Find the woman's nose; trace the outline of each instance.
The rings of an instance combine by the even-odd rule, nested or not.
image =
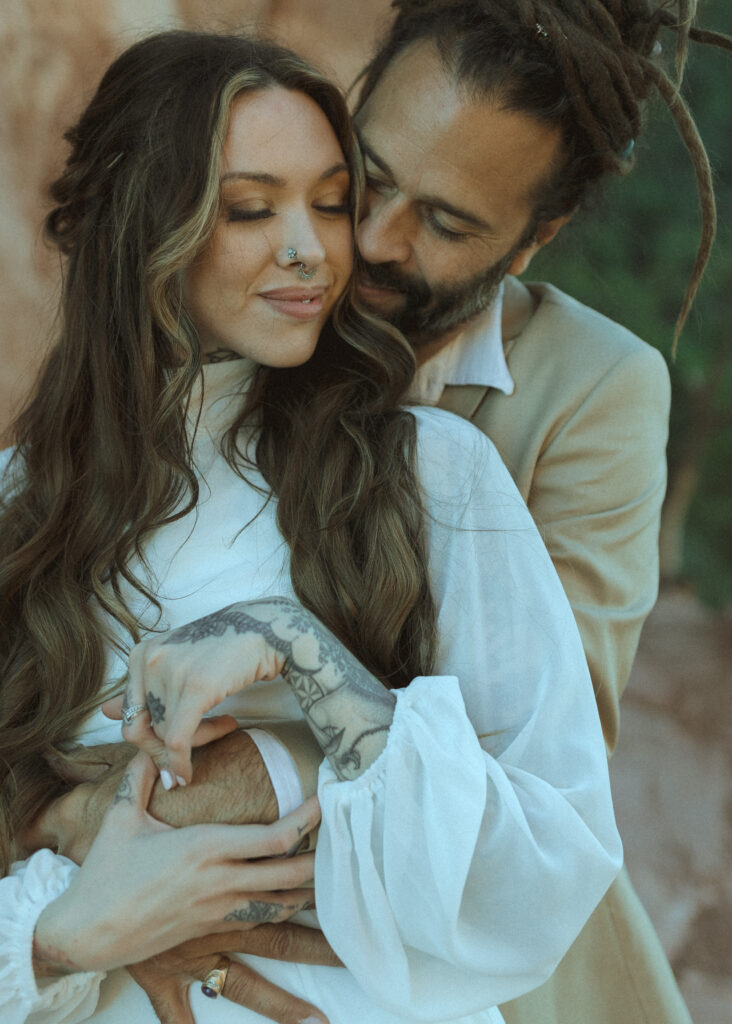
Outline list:
[[[287,219],[283,226],[284,238],[278,254],[278,261],[284,265],[301,263],[308,267],[316,267],[323,263],[326,258],[325,246],[315,225],[310,217],[305,215],[298,215]]]

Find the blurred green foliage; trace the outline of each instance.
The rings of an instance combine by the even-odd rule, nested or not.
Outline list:
[[[663,515],[680,521],[663,525],[679,537],[664,560],[666,574],[689,581],[703,602],[720,608],[732,603],[732,346],[728,337],[732,321],[732,54],[692,43],[683,92],[692,111],[715,171],[719,226],[715,250],[681,340],[675,363],[670,362],[674,325],[700,237],[695,178],[691,162],[665,106],[656,98],[649,105],[646,130],[638,141],[636,167],[629,177],[611,180],[593,208],[580,212],[568,228],[534,260],[528,277],[546,279],[619,322],[662,351],[670,365],[673,393],[669,458],[669,495]],[[732,1],[708,0],[701,5],[700,21],[708,28],[732,35]],[[663,38],[664,52],[672,59],[676,37],[667,32]]]

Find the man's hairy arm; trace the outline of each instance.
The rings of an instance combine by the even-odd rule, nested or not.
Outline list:
[[[150,814],[173,827],[206,823],[244,824],[274,822],[278,816],[277,800],[269,774],[255,743],[246,732],[237,731],[194,751],[195,776],[190,786],[167,791],[158,780],[149,805]],[[81,863],[98,831],[104,814],[114,798],[128,762],[135,752],[133,745],[120,743],[101,748],[84,748],[78,751],[79,777],[83,778],[97,749],[102,766],[101,772],[95,780],[82,782],[46,808],[26,840],[27,853],[42,847],[54,847],[74,861]],[[64,775],[74,777],[74,756],[65,764]]]

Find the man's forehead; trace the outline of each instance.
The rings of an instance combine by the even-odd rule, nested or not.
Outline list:
[[[517,216],[525,216],[540,181],[544,180],[557,155],[561,143],[558,131],[527,115],[502,109],[499,97],[477,98],[459,86],[444,65],[434,44],[421,42],[410,47],[389,66],[357,116],[357,128],[367,148],[387,165],[399,187],[410,193],[439,193],[462,206],[469,203],[478,218],[498,225]]]
[[[404,129],[407,138],[414,134],[428,134],[449,120],[460,99],[454,80],[448,73],[435,46],[425,40],[412,45],[394,58],[384,71],[367,101],[355,116],[356,124],[361,128],[382,132],[395,128]],[[405,113],[409,115],[410,123],[406,125],[403,120]],[[405,130],[410,128],[418,132]]]

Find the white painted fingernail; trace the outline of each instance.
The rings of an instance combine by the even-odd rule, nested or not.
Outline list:
[[[173,776],[171,772],[165,769],[160,769],[160,778],[164,788],[167,790],[171,790],[175,785],[175,781]]]
[[[182,777],[178,775],[176,777],[178,783],[181,787],[185,787],[187,785],[186,780]]]

